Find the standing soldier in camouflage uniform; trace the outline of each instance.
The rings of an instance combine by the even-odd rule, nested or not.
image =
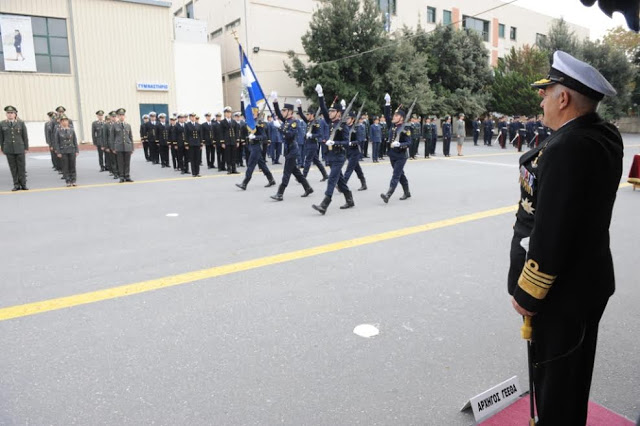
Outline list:
[[[100,110],[96,112],[97,120],[92,123],[92,139],[93,145],[97,148],[100,170],[100,172],[104,172],[105,170],[103,144],[103,138],[102,140],[103,131],[102,129],[104,124],[105,124],[103,119],[104,115],[104,111]]]
[[[118,168],[120,177],[120,183],[133,181],[130,177],[130,164],[131,156],[134,150],[132,132],[130,124],[125,122],[125,115],[126,111],[123,107],[116,111],[118,118],[118,122],[113,125],[112,138],[117,157]]]
[[[44,124],[45,139],[48,146],[51,157],[52,163],[52,169],[56,170],[55,154],[53,153],[52,146],[53,130],[56,124],[56,115],[54,111],[51,111],[47,113],[49,120]]]
[[[60,125],[57,130],[54,138],[53,145],[55,154],[61,161],[63,173],[63,177],[68,187],[72,186],[76,186],[76,158],[79,152],[76,134],[74,129],[70,127],[68,118],[63,114],[60,118]]]
[[[0,148],[7,158],[14,184],[12,191],[27,190],[26,181],[25,154],[29,150],[27,129],[24,121],[17,119],[17,108],[8,105],[5,109],[7,120],[0,122]]]
[[[113,127],[115,123],[116,119],[116,114],[114,110],[109,113],[109,122],[104,125],[103,130],[103,138],[104,142],[107,161],[109,166],[110,176],[113,176],[113,179],[118,179],[118,174],[117,161],[116,157],[115,150],[111,136],[113,132]]]

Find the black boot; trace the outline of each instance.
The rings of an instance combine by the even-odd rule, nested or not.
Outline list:
[[[315,191],[310,187],[310,186],[307,180],[305,179],[303,179],[301,183],[302,184],[305,191],[305,193],[300,197],[307,197]]]
[[[359,191],[363,191],[368,189],[367,187],[366,180],[364,179],[362,179],[361,183],[361,187],[357,190]]]
[[[401,200],[405,200],[411,197],[411,194],[410,194],[408,185],[403,185],[403,189],[404,193],[399,199]]]
[[[355,205],[351,191],[345,191],[344,193],[346,204],[340,206],[340,209],[347,209],[355,206]]]
[[[323,182],[328,180],[328,174],[325,172],[327,171],[323,172],[323,177],[320,182]]]
[[[237,187],[243,190],[246,190],[248,181],[245,178],[242,183],[238,184],[235,184]]]
[[[327,196],[325,196],[323,200],[319,206],[317,205],[312,205],[312,208],[316,210],[322,214],[323,215],[325,214],[328,207],[331,202],[331,197]]]
[[[269,170],[265,175],[268,180],[268,184],[264,187],[267,188],[273,186],[276,184],[275,180],[273,179],[273,175],[272,175]]]
[[[278,201],[283,201],[283,194],[285,190],[285,186],[281,184],[278,189],[278,191],[275,195],[271,196],[272,199]]]
[[[389,188],[386,194],[380,194],[381,197],[385,203],[389,203],[388,202],[394,191],[394,189],[393,188]]]

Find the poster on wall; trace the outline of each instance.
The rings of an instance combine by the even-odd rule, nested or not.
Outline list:
[[[14,15],[0,15],[0,31],[2,39],[2,49],[4,57],[5,71],[26,71],[37,72],[34,47],[32,26],[30,17]]]

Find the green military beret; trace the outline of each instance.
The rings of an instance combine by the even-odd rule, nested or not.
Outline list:
[[[117,115],[124,115],[126,112],[127,111],[123,108],[119,108],[116,112]]]
[[[9,105],[4,108],[5,113],[6,112],[12,112],[16,113],[18,112],[16,108],[10,105]]]
[[[66,108],[62,106],[58,106],[56,109],[56,112],[61,113],[66,112]]]
[[[96,115],[101,116],[105,115],[104,114],[104,111],[102,110],[98,110],[96,113]]]

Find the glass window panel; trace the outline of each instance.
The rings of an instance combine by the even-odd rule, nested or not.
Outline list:
[[[452,18],[451,11],[444,10],[443,13],[443,23],[444,25],[448,25],[452,23]]]
[[[33,33],[35,35],[47,35],[47,31],[46,18],[36,17],[31,17],[31,21]]]
[[[36,62],[36,66],[37,72],[44,73],[51,73],[51,69],[50,58],[49,56],[37,55],[35,56]]]
[[[51,57],[52,68],[52,72],[57,73],[70,74],[70,61],[68,57],[56,57]]]
[[[435,23],[436,19],[436,9],[433,7],[427,7],[427,22],[430,23]]]
[[[48,34],[51,36],[63,37],[67,37],[66,20],[62,19],[48,18]]]
[[[505,25],[503,24],[499,24],[499,38],[504,38],[505,36]]]
[[[49,39],[49,43],[51,51],[51,55],[69,56],[68,41],[66,38],[62,38],[50,37]]]
[[[35,53],[38,54],[49,54],[49,49],[46,37],[33,37]]]
[[[192,2],[191,2],[187,4],[186,8],[186,12],[187,18],[192,19],[194,19],[194,6]]]

